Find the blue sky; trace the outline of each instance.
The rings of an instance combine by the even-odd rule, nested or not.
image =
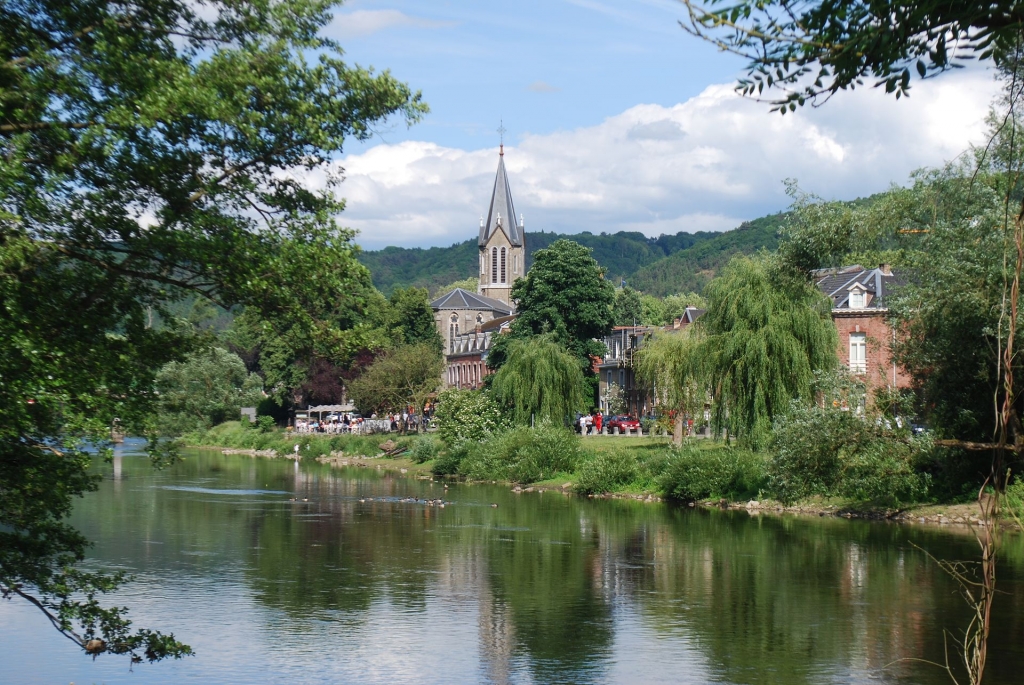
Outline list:
[[[445,145],[469,148],[496,146],[499,121],[504,120],[507,141],[514,144],[525,133],[544,133],[596,124],[639,103],[676,104],[700,93],[707,84],[729,81],[743,65],[741,61],[685,34],[677,24],[683,6],[669,0],[621,0],[615,3],[592,0],[519,0],[515,2],[377,2],[366,0],[346,3],[329,32],[343,42],[349,61],[389,70],[422,92],[432,111],[429,117],[409,131],[403,125],[384,132],[386,142],[423,138]]]
[[[355,0],[341,7],[327,33],[341,42],[350,62],[385,69],[422,93],[432,112],[411,130],[398,123],[382,127],[371,141],[351,145],[334,169],[307,175],[311,186],[322,182],[323,173],[345,173],[339,192],[348,202],[341,222],[359,230],[363,247],[448,245],[472,237],[489,199],[496,165],[499,121],[504,121],[507,168],[517,211],[526,215],[526,229],[563,232],[636,230],[651,236],[683,230],[728,230],[747,220],[788,207],[782,179],[797,178],[804,189],[828,198],[853,199],[905,181],[912,169],[944,163],[984,137],[983,117],[998,85],[984,68],[965,70],[915,87],[909,100],[896,101],[873,88],[837,98],[823,108],[780,117],[763,104],[737,97],[731,88],[744,63],[684,33],[677,23],[685,11],[675,0],[521,0],[514,2]]]

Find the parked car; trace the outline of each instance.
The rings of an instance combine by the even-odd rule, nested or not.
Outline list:
[[[635,431],[640,428],[640,422],[636,418],[624,415],[611,416],[605,424],[610,432],[614,432],[614,428],[618,428],[620,432],[625,432],[626,430]]]

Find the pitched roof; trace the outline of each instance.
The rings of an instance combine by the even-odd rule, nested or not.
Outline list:
[[[430,305],[433,310],[488,310],[505,315],[511,314],[512,310],[510,306],[498,300],[473,293],[459,287],[452,291],[431,302]]]
[[[488,321],[483,323],[480,327],[480,331],[484,332],[496,330],[500,330],[508,324],[515,320],[516,316],[515,314],[501,317],[497,317]]]
[[[892,292],[893,288],[905,283],[905,279],[884,266],[874,269],[866,269],[858,264],[837,269],[824,269],[813,272],[818,288],[832,300],[833,309],[851,310],[849,303],[851,290],[858,288],[872,295],[867,305],[863,309],[872,310],[885,309],[886,299]]]
[[[523,246],[522,232],[518,226],[502,154],[499,158],[499,163],[490,205],[488,211],[486,222],[480,228],[479,245],[483,247],[497,230],[503,230],[512,246]]]

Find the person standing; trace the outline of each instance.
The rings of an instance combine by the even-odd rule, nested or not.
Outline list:
[[[603,415],[598,411],[594,417],[594,424],[595,430],[597,434],[601,434],[603,426]]]

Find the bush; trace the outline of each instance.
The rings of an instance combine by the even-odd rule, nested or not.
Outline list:
[[[465,460],[469,457],[470,453],[480,449],[478,445],[466,442],[456,447],[445,450],[438,455],[431,468],[432,473],[439,475],[454,475],[460,473],[460,467]]]
[[[256,421],[250,426],[262,433],[268,433],[273,431],[276,427],[275,419],[271,416],[267,415],[262,415],[257,417]]]
[[[633,482],[637,477],[641,469],[636,456],[631,452],[623,450],[617,450],[611,452],[601,453],[588,460],[580,467],[573,487],[576,492],[582,494],[590,494],[614,491]]]
[[[434,458],[437,453],[437,446],[433,438],[424,436],[416,439],[413,444],[410,455],[411,460],[417,464],[421,464]]]
[[[685,501],[705,499],[711,497],[729,497],[737,499],[757,496],[765,481],[765,465],[762,457],[748,450],[729,447],[717,447],[705,449],[693,446],[671,451],[663,472],[658,480],[661,491],[669,498]]]
[[[920,498],[927,493],[928,478],[915,470],[915,464],[927,454],[931,444],[928,438],[913,438],[907,429],[894,428],[892,423],[881,418],[866,418],[852,412],[820,407],[797,407],[776,423],[771,449],[772,455],[768,465],[768,492],[781,501],[788,502],[813,495],[846,497],[861,500],[881,500],[891,502]]]
[[[519,483],[529,483],[552,478],[558,473],[571,472],[581,462],[582,450],[580,440],[568,429],[547,424],[536,428],[518,427],[495,435],[483,445],[467,454],[459,467],[459,472],[468,477],[481,480],[501,480]]]
[[[450,389],[440,393],[435,418],[438,436],[448,448],[456,448],[467,442],[480,443],[509,426],[508,421],[488,391]]]
[[[1007,511],[1016,521],[1020,525],[1024,520],[1024,481],[1019,474],[1015,474],[1013,481],[1006,489],[1004,503]]]

